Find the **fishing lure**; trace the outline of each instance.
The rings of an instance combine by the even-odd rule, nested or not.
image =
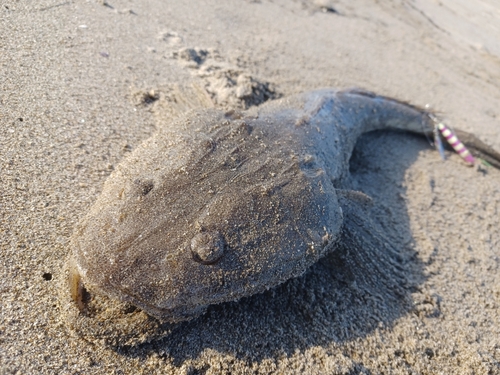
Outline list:
[[[443,154],[444,156],[443,146],[439,136],[437,133],[437,129],[443,136],[447,141],[460,156],[469,164],[474,165],[475,163],[475,159],[469,151],[464,145],[450,129],[445,125],[441,122],[436,124],[434,137],[435,139],[436,145],[441,155],[444,159]]]

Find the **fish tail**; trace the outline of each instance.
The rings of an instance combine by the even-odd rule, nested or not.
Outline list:
[[[356,88],[338,91],[339,98],[348,97],[355,106],[354,111],[363,125],[361,132],[363,133],[375,130],[384,129],[396,129],[432,137],[434,129],[434,115],[432,111],[411,104],[403,101]]]
[[[468,164],[473,165],[479,160],[484,161],[500,170],[500,153],[480,140],[473,134],[456,129],[452,131],[440,121],[435,113],[427,108],[423,108],[400,100],[380,95],[357,88],[338,91],[339,98],[357,99],[352,101],[356,107],[352,111],[357,114],[363,125],[359,133],[363,133],[379,129],[392,128],[424,135],[429,139],[436,136],[437,131],[447,142]],[[435,142],[439,150],[439,141]]]
[[[456,135],[463,143],[468,149],[473,156],[478,159],[494,167],[500,169],[500,153],[488,145],[483,142],[475,136],[473,134],[456,129],[454,131]]]

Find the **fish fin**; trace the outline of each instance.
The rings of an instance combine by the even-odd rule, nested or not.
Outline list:
[[[469,150],[473,156],[482,159],[495,168],[500,169],[500,152],[497,151],[483,142],[473,134],[464,131],[458,130],[454,130],[454,133],[459,137],[462,142]]]
[[[446,160],[446,156],[444,150],[444,146],[441,138],[442,136],[440,132],[437,127],[435,127],[434,132],[434,142],[435,146],[439,153],[442,159],[442,160]]]
[[[360,191],[344,189],[336,189],[336,193],[339,200],[339,202],[342,207],[348,205],[353,202],[368,208],[373,206],[373,199],[368,195]]]
[[[338,92],[344,93],[372,98],[372,99],[376,98],[381,99],[395,103],[401,104],[423,113],[434,114],[434,112],[428,108],[424,108],[410,103],[409,102],[378,94],[374,92],[362,88],[356,87],[345,89]]]
[[[405,259],[401,254],[399,249],[393,245],[394,241],[389,238],[379,224],[371,218],[371,214],[364,205],[354,203],[344,205],[344,224],[337,250],[332,254],[333,262],[337,262],[342,267],[347,267],[349,279],[345,281],[372,296],[395,301],[409,300],[409,293],[406,289],[409,284],[406,274]]]

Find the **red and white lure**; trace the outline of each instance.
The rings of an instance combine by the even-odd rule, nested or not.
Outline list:
[[[444,152],[442,143],[438,133],[438,130],[447,141],[460,156],[469,164],[474,165],[475,163],[475,159],[469,151],[464,145],[457,137],[447,126],[440,122],[436,124],[434,131],[435,144],[444,160]]]

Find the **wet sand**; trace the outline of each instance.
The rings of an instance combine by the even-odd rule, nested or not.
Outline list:
[[[356,275],[371,273],[369,265],[354,271],[344,268],[335,255],[323,259],[304,275],[263,294],[210,308],[206,315],[176,327],[170,335],[148,344],[111,348],[92,338],[83,339],[68,329],[59,294],[72,230],[97,197],[107,176],[125,155],[190,103],[172,105],[177,87],[188,84],[203,90],[206,95],[192,99],[220,106],[248,106],[270,97],[287,95],[321,87],[361,87],[422,106],[429,104],[449,125],[472,132],[500,151],[500,7],[493,1],[393,1],[377,4],[368,0],[344,1],[195,1],[186,5],[171,1],[41,1],[29,4],[6,0],[0,5],[0,255],[0,373],[95,374],[169,373],[176,374],[260,373],[365,374],[500,374],[500,219],[500,171],[488,167],[467,168],[456,154],[444,162],[426,140],[407,134],[381,132],[365,135],[359,142],[351,162],[352,185],[374,198],[374,225],[388,237],[401,254],[408,280],[402,300],[378,300],[356,288]],[[247,101],[236,99],[249,82],[267,95]]]

